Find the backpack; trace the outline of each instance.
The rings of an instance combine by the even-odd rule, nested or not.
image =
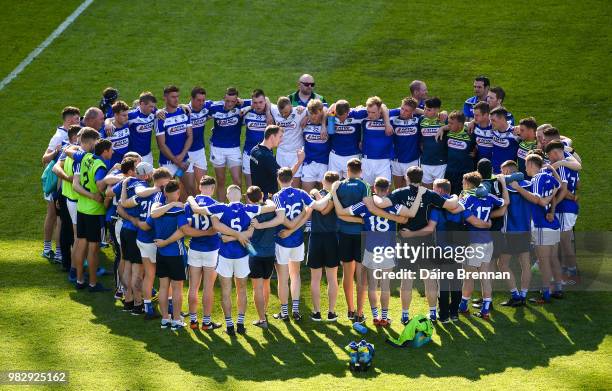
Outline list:
[[[58,178],[56,174],[52,171],[55,164],[57,160],[55,159],[48,163],[43,172],[41,176],[42,187],[44,195],[47,196],[57,190]]]

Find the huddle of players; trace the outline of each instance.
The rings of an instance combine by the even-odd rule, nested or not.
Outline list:
[[[289,140],[304,142],[304,160],[300,171],[284,170],[285,176],[290,175],[287,184],[296,182],[294,175],[301,177],[302,186],[310,191],[320,182],[323,186],[322,193],[330,193],[335,177],[328,169],[335,169],[351,183],[349,162],[361,156],[359,175],[371,183],[380,176],[373,185],[379,196],[387,193],[392,172],[396,188],[406,183],[403,171],[420,163],[424,176],[419,182],[444,195],[464,190],[461,207],[486,223],[494,207],[510,209],[496,212],[504,217],[505,242],[522,245],[491,246],[491,254],[474,267],[482,269],[495,254],[493,248],[506,248],[508,253],[499,255],[499,268],[504,271],[514,250],[528,248],[529,238],[513,236],[512,232],[529,232],[533,221],[536,249],[543,277],[553,275],[555,283],[552,290],[543,289],[542,300],[560,296],[562,278],[556,251],[557,235],[552,232],[561,227],[561,245],[569,274],[576,274],[575,255],[571,263],[571,231],[577,214],[576,191],[580,161],[561,144],[561,156],[554,155],[560,144],[551,140],[562,139],[555,128],[547,127],[539,133],[533,118],[523,119],[516,128],[508,122],[511,117],[501,106],[489,113],[489,105],[483,101],[473,104],[474,121],[467,123],[464,112],[452,112],[448,117],[448,125],[444,123],[445,113],[440,113],[441,102],[436,98],[424,100],[423,117],[419,116],[419,103],[413,98],[404,99],[399,109],[387,110],[378,97],[369,98],[365,108],[351,109],[346,101],[339,101],[326,110],[320,99],[309,99],[306,110],[294,108],[288,98],[280,98],[277,106],[271,105],[259,89],[254,92],[251,100],[239,100],[236,90],[229,88],[223,102],[214,103],[205,100],[205,90],[195,87],[188,107],[178,105],[178,88],[170,87],[164,91],[165,109],[155,112],[155,98],[149,93],[143,93],[139,100],[139,107],[131,111],[121,100],[112,105],[113,118],[105,124],[100,133],[112,141],[110,145],[102,139],[93,143],[91,129],[81,131],[80,152],[71,147],[64,151],[57,163],[71,159],[73,175],[66,173],[66,179],[73,178],[67,199],[73,204],[76,197],[76,217],[73,221],[77,239],[73,249],[78,288],[84,288],[82,261],[87,248],[90,269],[97,266],[96,243],[100,242],[104,224],[99,217],[104,206],[90,204],[99,201],[96,188],[114,198],[123,228],[110,230],[119,234],[116,241],[127,243],[121,247],[122,258],[116,269],[125,291],[125,308],[137,314],[144,311],[148,317],[154,316],[151,300],[156,258],[164,260],[156,266],[160,277],[160,297],[167,305],[160,304],[164,325],[170,325],[167,315],[171,312],[173,300],[180,316],[179,293],[173,298],[169,292],[177,290],[185,269],[180,273],[177,261],[163,257],[182,257],[185,250],[177,236],[186,235],[193,237],[189,252],[197,255],[198,241],[206,243],[203,248],[208,249],[211,241],[219,240],[217,233],[223,233],[229,249],[213,255],[199,257],[200,273],[194,277],[193,292],[190,285],[190,314],[192,322],[198,322],[194,317],[199,281],[203,281],[204,328],[220,327],[210,320],[211,297],[213,278],[205,269],[213,264],[233,266],[220,271],[223,292],[231,293],[231,277],[235,275],[239,294],[238,332],[244,331],[244,313],[246,302],[245,280],[249,273],[244,271],[247,238],[239,234],[249,226],[248,221],[238,232],[235,218],[222,222],[226,212],[206,209],[215,203],[212,199],[216,182],[213,178],[202,176],[198,183],[205,200],[203,205],[192,200],[184,213],[171,208],[180,208],[176,190],[176,200],[167,193],[177,185],[171,178],[179,169],[188,174],[191,170],[206,169],[206,159],[203,155],[203,128],[207,117],[216,119],[211,144],[211,161],[223,174],[218,173],[217,178],[225,178],[224,165],[229,165],[233,177],[240,158],[240,131],[243,120],[247,129],[247,144],[257,145],[263,138],[263,130],[272,122],[282,125],[283,139],[277,149],[277,161],[289,164],[300,160],[299,143],[287,147]],[[291,250],[275,254],[277,260],[286,259],[287,268],[279,271],[279,295],[282,303],[278,318],[288,319],[288,299],[287,280],[291,280],[292,301],[293,318],[299,319],[299,263],[303,258],[303,241],[301,231],[290,223],[301,208],[286,210],[283,224],[290,224],[276,238],[283,242],[288,234],[290,246],[275,246]],[[470,193],[483,180],[473,173],[473,162],[476,157],[490,158],[495,172],[511,173],[522,168],[532,180],[530,184],[502,186],[502,180],[493,189],[507,189],[509,194],[536,204],[531,213],[524,207],[511,208],[522,202],[494,201],[489,205]],[[376,296],[376,278],[360,271],[360,263],[345,268],[344,261],[344,285],[350,317],[363,322],[363,295],[366,286],[374,285],[373,295]],[[352,205],[335,205],[339,213],[339,251],[361,249],[348,239],[342,240],[342,227],[345,216],[359,211],[345,209],[362,201],[363,196],[354,198]],[[528,252],[522,250],[519,255],[523,269],[520,293],[513,285],[510,306],[524,303],[528,282],[524,263],[529,264]],[[160,151],[160,169],[153,171],[150,141],[139,143],[133,140],[149,132],[155,127]],[[232,214],[250,219],[259,214],[273,213],[274,209],[270,204],[249,210],[232,210]],[[545,148],[552,165],[543,169],[533,154],[527,154],[538,145]],[[375,322],[385,325],[389,320],[386,311],[389,296],[381,295],[382,317],[377,316],[377,306],[372,307]],[[370,229],[375,232],[378,227],[387,228],[395,219],[371,215]],[[231,186],[226,189],[230,207],[240,199],[240,186]],[[255,296],[260,318],[257,325],[267,325],[265,315],[267,299],[259,300]],[[491,295],[484,282],[483,287],[484,302],[480,314],[488,317]],[[192,148],[197,117],[206,109],[206,113],[200,117],[202,149],[199,142]],[[269,281],[262,277],[262,281],[254,282],[256,294],[269,292]],[[325,118],[328,114],[336,117],[334,135],[327,134]],[[465,285],[459,310],[466,312],[471,288]],[[233,332],[231,310],[225,311],[232,302],[224,299],[224,312],[230,315],[226,322],[229,333]],[[317,225],[318,212],[305,207],[310,196],[302,199],[303,209],[313,213],[312,224]],[[353,275],[357,276],[357,309],[352,303]],[[410,236],[412,231],[432,232],[428,221],[425,228],[402,230],[402,236]],[[407,320],[409,299],[402,297],[402,322]],[[372,201],[361,206],[362,218],[376,207]],[[255,205],[269,193],[256,198],[257,188],[249,188],[248,194],[255,194],[251,202]],[[328,210],[340,198],[329,195],[324,204]],[[352,235],[360,234],[362,223],[353,220]],[[103,290],[90,273],[90,290]],[[333,321],[336,317],[330,296],[328,319]],[[268,265],[259,275],[265,276],[272,273],[269,258]],[[329,216],[327,226],[322,232],[335,232]],[[218,199],[224,200],[223,185],[217,188]],[[154,244],[159,231],[169,235]],[[478,233],[480,243],[488,243],[486,234]],[[114,162],[116,167],[107,176],[104,170]],[[149,145],[134,155],[135,145]],[[245,144],[242,163],[247,160],[249,150]],[[318,297],[318,284],[313,284],[313,298]],[[312,319],[321,319],[317,304]],[[313,283],[320,281],[321,273],[313,273]],[[429,302],[435,320],[435,298]],[[179,315],[171,326],[182,327]],[[278,218],[269,224],[280,224],[281,212],[276,212]],[[151,187],[144,182],[151,177],[156,183]],[[87,155],[84,175],[79,171]],[[469,217],[465,211],[460,215],[464,222]],[[394,221],[406,224],[405,216]],[[437,231],[443,230],[438,220],[435,226]],[[70,188],[70,181],[63,180],[64,187]],[[320,247],[327,252],[331,246],[327,244]],[[185,181],[183,189],[189,189],[189,181]],[[513,219],[523,220],[513,227]],[[361,259],[361,255],[353,254],[353,260]],[[198,229],[209,232],[201,237]],[[246,175],[248,164],[241,164]],[[190,212],[191,218],[178,217]],[[287,206],[275,201],[279,209]],[[455,306],[451,299],[451,318]],[[472,225],[477,232],[484,227]],[[153,228],[155,235],[144,233]],[[489,180],[491,174],[485,174],[484,180]],[[494,196],[487,196],[486,200],[495,200]],[[307,211],[300,220],[307,220]],[[255,139],[253,131],[260,133]],[[335,289],[332,282],[328,289]],[[449,182],[441,180],[445,175]],[[316,236],[316,229],[310,234]]]

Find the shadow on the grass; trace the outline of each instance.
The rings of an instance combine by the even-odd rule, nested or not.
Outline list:
[[[608,315],[598,310],[603,303],[609,303],[609,293],[579,292],[543,308],[532,306],[493,312],[490,326],[475,317],[462,317],[460,322],[435,326],[435,341],[419,349],[392,347],[384,342],[388,334],[395,338],[402,327],[395,322],[392,329],[371,329],[365,338],[376,345],[375,371],[353,375],[360,377],[373,377],[383,374],[400,374],[412,379],[420,376],[439,377],[458,376],[473,380],[485,375],[502,372],[511,367],[529,369],[540,366],[546,367],[552,358],[571,355],[579,351],[596,351],[606,335],[612,331]],[[177,334],[160,328],[158,321],[146,322],[140,317],[130,316],[120,311],[110,296],[96,296],[83,292],[75,292],[70,294],[73,300],[91,307],[97,323],[104,325],[113,333],[143,342],[147,350],[166,360],[178,363],[183,370],[222,382],[230,377],[241,380],[262,381],[307,378],[323,374],[339,377],[346,377],[348,356],[341,351],[349,341],[361,339],[342,316],[337,323],[316,323],[305,317],[300,323],[274,321],[270,315],[270,328],[261,334],[254,326],[247,325],[248,335],[229,339],[220,329],[213,332],[185,330]],[[254,313],[253,304],[249,298],[249,317]],[[311,310],[302,305],[303,314],[308,314]]]

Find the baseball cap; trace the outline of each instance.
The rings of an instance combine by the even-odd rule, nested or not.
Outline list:
[[[140,162],[136,167],[136,174],[139,175],[144,175],[151,174],[154,170],[153,166],[150,163],[146,162]]]

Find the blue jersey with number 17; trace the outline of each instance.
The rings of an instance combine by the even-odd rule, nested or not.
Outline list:
[[[500,207],[504,205],[504,200],[490,194],[485,197],[479,198],[472,194],[466,194],[459,200],[467,212],[486,222],[490,220],[490,214],[495,207]],[[467,223],[468,231],[470,231],[470,243],[488,243],[492,241],[491,233],[487,228],[478,228]]]
[[[306,207],[311,205],[314,201],[304,190],[287,187],[280,190],[280,191],[273,195],[273,200],[278,209],[282,209],[289,220],[294,220]],[[298,229],[286,238],[276,237],[276,243],[287,248],[294,248],[303,244],[303,229]],[[280,226],[278,230],[282,229]]]
[[[189,246],[192,250],[203,252],[207,252],[214,251],[219,249],[221,240],[219,234],[213,234],[215,235],[196,237],[191,238]],[[213,225],[209,216],[197,214],[194,213],[188,203],[185,208],[186,215],[190,223],[190,226],[198,230],[206,231]],[[208,196],[202,195],[198,195],[194,197],[197,204],[202,207],[208,207],[217,204],[217,201]]]
[[[568,192],[574,195],[576,194],[577,185],[579,181],[579,173],[575,171],[564,166],[560,166],[558,171],[561,181],[567,183],[567,188]],[[565,198],[558,203],[556,208],[556,212],[571,213],[578,214],[579,210],[578,202]]]
[[[258,205],[246,205],[239,202],[235,202],[227,204],[218,203],[208,207],[209,212],[220,220],[220,222],[232,229],[239,232],[244,232],[249,228],[252,218],[261,213],[261,207]],[[225,243],[222,242],[220,246],[219,255],[225,258],[232,259],[239,259],[248,255],[248,251],[237,241],[233,241]]]

